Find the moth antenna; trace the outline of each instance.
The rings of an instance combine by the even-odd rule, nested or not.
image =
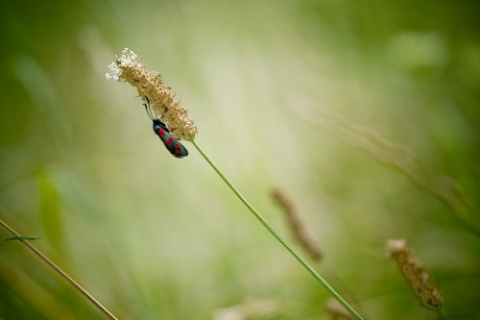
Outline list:
[[[149,116],[151,120],[154,120],[153,114],[151,108],[149,100],[147,96],[144,96],[145,103],[142,105],[144,106],[148,116]]]

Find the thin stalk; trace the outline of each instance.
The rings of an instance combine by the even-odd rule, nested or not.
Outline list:
[[[26,238],[22,236],[0,219],[0,224],[9,232],[14,236],[41,259],[57,272],[83,295],[89,300],[109,318],[109,319],[116,320],[118,319],[105,307],[90,294],[81,286],[67,274],[59,267],[55,264],[42,253],[26,240]]]
[[[210,159],[196,142],[195,138],[190,138],[192,143],[202,156],[233,192],[255,217],[296,259],[331,295],[357,320],[362,320],[361,316],[329,285],[327,281],[316,272],[293,248],[290,244],[279,235],[273,228],[257,211],[241,194],[232,184],[214,163]]]
[[[446,311],[444,306],[442,306],[439,311],[440,319],[444,320],[448,319],[448,315]]]

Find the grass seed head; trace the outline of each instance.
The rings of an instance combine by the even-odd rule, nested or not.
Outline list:
[[[198,131],[193,121],[189,119],[187,110],[180,105],[180,101],[176,99],[175,95],[171,90],[171,88],[165,85],[160,74],[154,71],[152,72],[148,71],[138,56],[132,50],[125,48],[120,56],[116,56],[116,60],[108,65],[110,71],[106,73],[106,78],[115,80],[121,82],[126,82],[137,88],[139,96],[147,96],[153,111],[168,127],[172,135],[177,139],[190,140],[194,138]]]

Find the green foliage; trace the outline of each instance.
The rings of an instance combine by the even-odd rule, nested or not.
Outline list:
[[[480,169],[480,34],[478,30],[478,4],[474,1],[251,1],[53,1],[34,4],[11,0],[0,2],[1,83],[0,134],[0,218],[22,234],[43,237],[33,243],[121,319],[220,319],[221,310],[245,310],[254,301],[271,301],[272,313],[241,313],[247,319],[329,319],[324,307],[329,297],[256,222],[194,151],[181,161],[171,157],[151,131],[151,124],[133,87],[104,80],[107,65],[124,46],[134,50],[151,70],[158,70],[185,105],[199,129],[196,139],[251,203],[287,238],[289,228],[268,193],[273,184],[285,187],[318,240],[325,258],[316,268],[348,300],[359,304],[367,319],[437,319],[439,314],[421,307],[393,263],[385,255],[385,240],[404,238],[439,285],[445,300],[446,318],[475,318],[479,313],[480,262],[479,211]],[[103,315],[18,241],[0,242],[0,319],[104,319]],[[300,116],[304,110],[314,110],[311,117]],[[0,231],[0,239],[11,235]]]

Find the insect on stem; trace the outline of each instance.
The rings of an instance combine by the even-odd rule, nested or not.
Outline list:
[[[153,122],[153,128],[154,132],[161,140],[167,149],[174,157],[178,158],[182,158],[188,156],[188,150],[176,139],[172,135],[167,127],[165,123],[164,123],[159,119],[154,116],[148,97],[144,96],[145,103],[143,104],[146,110],[147,114]]]

